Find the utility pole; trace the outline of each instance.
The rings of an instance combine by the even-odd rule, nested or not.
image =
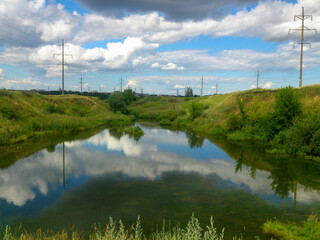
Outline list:
[[[301,45],[300,56],[300,65],[299,84],[299,88],[303,87],[302,86],[302,78],[303,60],[303,46],[305,45],[309,45],[311,48],[311,43],[308,43],[304,42],[304,31],[307,30],[311,30],[316,32],[317,35],[317,30],[315,29],[310,29],[304,25],[304,22],[305,20],[310,18],[312,22],[312,15],[305,15],[304,12],[304,7],[302,7],[302,15],[295,15],[294,20],[295,21],[297,20],[295,19],[300,19],[302,23],[301,27],[296,29],[289,29],[289,33],[290,35],[290,31],[301,31],[301,41],[300,43],[296,43],[294,44],[299,44]]]
[[[141,88],[141,96],[143,93],[143,88]]]
[[[218,84],[216,82],[216,96],[218,93]]]
[[[259,86],[259,68],[258,66],[257,75],[257,84],[256,82],[257,87],[256,87],[258,90]]]
[[[200,95],[202,98],[203,94],[203,77],[202,75],[201,84],[201,90]]]
[[[80,80],[80,84],[81,88],[80,86],[81,90],[81,96],[82,94],[82,90],[83,78],[81,74]]]
[[[64,39],[62,39],[61,48],[62,48],[62,52],[60,54],[54,54],[54,58],[55,56],[56,55],[61,55],[62,57],[62,63],[60,64],[58,64],[58,66],[61,65],[62,67],[62,95],[64,95],[64,66],[67,65],[69,68],[69,65],[68,64],[65,64],[64,58],[65,56],[69,56],[73,57],[72,56],[71,54],[65,54],[64,51],[65,44],[64,43]]]
[[[179,89],[177,89],[177,96],[179,96]]]
[[[120,83],[121,87],[120,88],[120,92],[122,92],[122,87],[123,81],[121,77]]]

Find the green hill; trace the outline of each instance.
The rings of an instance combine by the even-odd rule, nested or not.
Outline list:
[[[60,133],[77,132],[98,127],[102,125],[111,124],[116,121],[129,121],[127,117],[117,115],[110,111],[107,103],[94,97],[89,97],[73,95],[55,96],[45,96],[37,93],[21,91],[12,91],[0,90],[0,145],[22,141],[32,136],[47,133]]]
[[[320,156],[320,148],[317,146],[320,141],[320,85],[314,85],[296,89],[289,88],[272,90],[260,89],[250,90],[219,95],[208,96],[188,99],[181,97],[156,97],[154,96],[142,99],[132,104],[129,108],[136,118],[142,120],[152,120],[157,122],[162,125],[181,127],[185,129],[192,130],[200,134],[209,135],[225,135],[229,140],[240,141],[250,141],[268,145],[269,151],[316,156]],[[294,103],[290,101],[295,99],[295,96],[299,102],[297,107],[299,108],[296,113],[290,113],[293,109]],[[277,99],[280,99],[276,105]]]

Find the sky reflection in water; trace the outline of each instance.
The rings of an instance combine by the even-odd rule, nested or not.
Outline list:
[[[235,171],[237,163],[218,147],[209,141],[188,133],[171,131],[154,127],[144,127],[145,135],[138,142],[126,135],[122,136],[114,132],[106,130],[86,140],[70,142],[57,145],[54,150],[43,149],[28,157],[20,160],[8,168],[0,171],[0,208],[3,221],[8,222],[13,219],[29,218],[38,216],[48,207],[61,203],[61,199],[66,198],[75,190],[79,192],[96,179],[115,176],[113,181],[118,182],[119,173],[122,177],[120,182],[142,180],[146,182],[151,181],[160,181],[166,173],[196,174],[208,179],[216,179],[212,183],[220,183],[219,187],[238,192],[239,190],[247,194],[257,196],[268,204],[279,206],[286,204],[292,208],[294,193],[288,192],[288,198],[282,198],[274,193],[272,186],[274,180],[269,172],[261,170],[256,170],[253,178],[251,169],[243,165],[241,171]],[[320,191],[310,189],[306,191],[304,186],[296,182],[296,201],[301,205],[319,205],[320,199]],[[63,147],[65,156],[63,161]]]

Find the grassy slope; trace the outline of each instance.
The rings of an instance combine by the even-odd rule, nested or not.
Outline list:
[[[250,120],[254,120],[264,115],[272,112],[275,101],[275,95],[279,90],[269,90],[260,89],[256,90],[249,90],[241,92],[237,92],[228,94],[208,96],[197,98],[186,101],[185,98],[169,97],[152,97],[144,98],[134,103],[129,108],[138,114],[140,118],[159,120],[167,115],[169,112],[174,111],[178,114],[176,117],[185,122],[188,127],[192,127],[196,131],[200,133],[211,133],[215,125],[225,126],[228,118],[231,114],[239,114],[237,98],[243,99],[246,112]],[[320,85],[314,85],[301,88],[296,90],[299,94],[302,107],[303,113],[318,111],[320,110]],[[208,107],[195,121],[188,121],[189,115],[189,107],[192,102],[198,102]],[[178,113],[182,110],[186,111],[185,115]]]
[[[26,139],[32,136],[50,132],[58,133],[75,132],[93,128],[110,123],[114,120],[118,120],[124,117],[115,114],[110,111],[107,103],[96,98],[86,97],[73,95],[55,96],[44,96],[37,93],[9,91],[2,90],[0,93],[0,145],[3,144],[18,142]],[[129,120],[125,117],[124,121]]]

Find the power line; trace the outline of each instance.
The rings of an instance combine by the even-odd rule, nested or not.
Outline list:
[[[258,90],[259,86],[259,66],[257,72],[257,78],[256,87]]]
[[[306,31],[311,30],[316,32],[317,35],[317,30],[315,29],[310,29],[304,25],[304,22],[305,20],[310,18],[312,21],[312,15],[305,15],[304,12],[304,7],[302,7],[302,15],[295,15],[294,19],[296,22],[296,19],[300,19],[302,23],[302,25],[300,28],[294,29],[289,29],[289,35],[291,30],[292,32],[293,30],[297,31],[301,31],[301,41],[300,43],[296,43],[294,44],[299,44],[301,45],[300,54],[300,66],[299,83],[299,88],[303,87],[302,86],[302,77],[303,59],[303,46],[306,45],[310,45],[311,48],[311,43],[308,43],[304,42],[304,31]]]
[[[73,57],[72,56],[71,54],[65,54],[64,51],[65,44],[64,43],[64,39],[62,39],[61,48],[62,48],[62,52],[59,54],[54,54],[54,56],[57,55],[61,55],[62,57],[62,63],[57,65],[61,65],[62,67],[62,95],[64,95],[64,66],[67,65],[69,68],[69,65],[68,64],[65,64],[64,58],[65,56],[69,56]]]
[[[200,95],[202,98],[203,94],[203,77],[202,75],[201,82],[201,90]]]
[[[80,78],[80,84],[81,94],[82,96],[82,89],[83,79],[82,74]]]

